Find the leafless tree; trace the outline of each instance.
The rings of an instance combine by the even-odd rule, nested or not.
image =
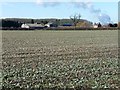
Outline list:
[[[75,15],[71,15],[70,18],[72,21],[76,29],[76,24],[80,21],[81,15],[82,14],[73,14]]]

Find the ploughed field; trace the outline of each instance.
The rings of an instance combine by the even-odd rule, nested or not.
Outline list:
[[[59,88],[65,89],[92,88],[106,88],[119,89],[119,83],[120,79],[118,76],[118,68],[119,70],[118,63],[118,31],[116,30],[105,30],[99,31],[100,30],[96,31],[3,31],[2,34],[2,64],[3,68],[2,77],[2,86],[6,88],[39,88],[42,90],[47,88],[48,89],[61,89]]]

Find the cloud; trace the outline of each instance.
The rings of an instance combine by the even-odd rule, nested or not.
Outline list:
[[[41,3],[41,2],[62,2],[63,3],[63,2],[119,2],[119,0],[35,0],[35,2]],[[11,1],[11,0],[5,0],[5,1]],[[14,1],[17,1],[17,0]],[[29,1],[32,1],[32,0]],[[18,0],[18,1],[20,1]],[[25,0],[24,1],[25,1]],[[34,1],[34,0],[33,0]]]
[[[38,0],[35,2],[39,5],[41,5],[45,7],[52,7],[56,6],[60,4],[61,3],[54,0],[48,0],[50,1],[44,0]]]
[[[112,23],[110,16],[106,14],[102,13],[98,15],[98,17],[99,21],[103,23],[104,24]]]
[[[94,3],[90,1],[92,0],[86,0],[88,1],[83,0],[85,1],[81,0],[76,0],[72,1],[72,0],[70,2],[70,0],[66,3],[70,3],[70,4],[75,6],[76,8],[80,8],[87,9],[88,10],[98,18],[99,22],[101,22],[103,24],[110,23],[111,21],[111,20],[110,16],[104,13],[103,14],[101,9],[94,8],[96,7],[92,4]],[[48,0],[50,1],[46,0],[37,0],[37,4],[41,5],[45,7],[52,7],[57,6],[62,3],[64,3],[62,1],[58,0]],[[81,1],[83,2],[80,2]]]
[[[75,7],[80,8],[87,9],[88,10],[98,18],[99,22],[101,22],[103,24],[107,24],[112,22],[110,16],[104,13],[103,14],[101,9],[99,9],[95,8],[92,2],[73,2],[73,3]]]

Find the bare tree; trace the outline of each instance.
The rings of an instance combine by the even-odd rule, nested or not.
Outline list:
[[[72,21],[76,29],[76,24],[80,21],[81,15],[82,14],[73,14],[75,15],[71,15],[70,18]]]

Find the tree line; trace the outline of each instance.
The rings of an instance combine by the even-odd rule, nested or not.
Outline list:
[[[0,27],[10,27],[8,28],[13,27],[17,27],[15,28],[22,27],[20,26],[24,23],[29,23],[34,24],[32,23],[44,24],[48,24],[46,23],[51,22],[59,26],[65,24],[71,24],[75,25],[79,22],[88,21],[86,22],[92,23],[92,22],[85,20],[79,18],[82,16],[78,15],[79,16],[75,15],[74,16],[70,16],[70,19],[25,19],[15,18],[11,18],[1,19],[0,22]],[[109,22],[108,27],[115,27],[120,26],[120,22],[119,24],[115,23],[114,24],[110,23]]]
[[[5,19],[1,19],[0,22],[1,27],[21,27],[22,24],[27,23],[31,23],[31,24],[35,23],[40,24],[44,24],[44,25],[48,23],[49,22],[51,22],[58,25],[61,25],[65,23],[71,23],[72,25],[72,21],[69,19],[27,19],[13,18],[7,18]]]

